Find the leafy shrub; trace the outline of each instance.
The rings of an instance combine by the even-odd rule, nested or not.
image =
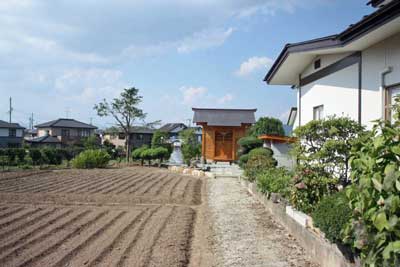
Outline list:
[[[309,214],[313,212],[317,205],[323,197],[331,194],[337,192],[337,179],[333,178],[322,169],[313,168],[315,169],[308,168],[310,169],[301,169],[297,170],[295,175],[293,179],[294,186],[292,188],[290,200],[291,204],[298,210],[302,211]]]
[[[351,178],[353,183],[346,191],[353,213],[351,220],[344,232],[346,242],[352,245],[360,254],[364,266],[400,266],[400,174],[399,170],[400,164],[400,137],[399,104],[398,98],[395,105],[396,119],[393,125],[386,121],[379,121],[373,128],[371,135],[361,140],[355,144],[352,151],[351,166]]]
[[[157,148],[152,148],[153,159],[158,159],[160,161],[160,165],[162,163],[164,159],[165,159],[169,156],[169,152],[167,148],[163,147],[155,147]]]
[[[45,148],[43,149],[42,150],[42,157],[43,161],[45,164],[54,165],[59,165],[62,163],[63,155],[60,149],[49,148]]]
[[[345,227],[347,223],[350,219],[352,212],[349,207],[348,200],[346,196],[344,191],[332,195],[324,197],[317,206],[315,210],[312,214],[314,225],[324,232],[327,239],[334,243],[341,243],[341,232]]]
[[[273,155],[273,151],[269,148],[256,148],[252,150],[248,153],[249,158],[251,158],[255,156],[261,155],[267,157],[272,157]]]
[[[257,186],[261,192],[266,193],[278,193],[285,198],[289,200],[292,185],[292,173],[287,170],[283,168],[270,168],[261,172],[257,177]]]
[[[29,151],[29,155],[32,160],[33,165],[41,165],[42,163],[42,154],[40,150],[39,149],[31,148]]]
[[[313,120],[303,126],[297,127],[294,132],[295,136],[298,137],[297,141],[294,146],[293,153],[300,166],[304,168],[313,168],[323,169],[324,174],[330,174],[331,177],[339,179],[344,184],[348,184],[349,167],[350,151],[353,143],[360,135],[364,134],[364,128],[357,122],[345,117],[330,117],[324,120]]]
[[[251,150],[257,148],[262,147],[263,143],[263,141],[253,136],[245,136],[247,137],[243,137],[238,140],[238,145],[239,143],[240,149],[239,154],[242,155],[248,154]]]
[[[187,165],[190,165],[190,161],[201,155],[201,145],[198,141],[196,136],[195,129],[191,128],[181,131],[179,135],[183,142],[182,147],[182,152],[183,158]]]
[[[82,152],[76,157],[72,160],[72,164],[74,168],[82,169],[103,168],[107,167],[108,164],[110,160],[110,156],[109,155],[106,151],[102,150],[87,150]]]
[[[244,168],[246,163],[248,162],[249,156],[248,154],[244,154],[246,155],[241,155],[239,159],[239,166],[243,168]]]
[[[17,150],[13,148],[8,148],[4,150],[5,154],[6,155],[8,160],[8,164],[11,165],[15,164],[15,163],[17,156]]]
[[[273,135],[284,136],[285,134],[282,122],[278,119],[269,117],[262,117],[257,120],[257,122],[250,128],[249,135],[257,137],[261,135]]]
[[[16,148],[14,149],[15,151],[16,157],[18,158],[18,162],[21,164],[25,162],[26,150],[23,148]]]
[[[141,160],[141,164],[143,167],[144,163],[144,159],[142,153],[149,148],[147,147],[149,146],[143,145],[142,147],[135,149],[132,153],[132,155],[133,159],[140,160]]]
[[[141,158],[142,160],[146,160],[148,161],[148,165],[151,165],[151,160],[154,159],[155,159],[155,155],[153,149],[149,148],[144,149],[141,153]]]
[[[249,157],[248,161],[245,166],[245,174],[249,181],[255,181],[257,176],[258,175],[263,171],[267,169],[275,167],[277,165],[277,161],[272,157],[272,152],[270,156],[268,156],[267,157],[268,151],[266,155],[265,152],[259,153],[258,152],[251,155],[249,153]]]

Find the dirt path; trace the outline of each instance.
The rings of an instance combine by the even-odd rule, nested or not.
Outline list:
[[[296,267],[317,266],[310,263],[305,254],[304,250],[287,234],[285,229],[275,221],[262,205],[252,198],[245,189],[241,187],[237,180],[233,178],[208,179],[208,193],[207,199],[212,227],[212,234],[214,242],[212,246],[215,253],[215,261],[214,266],[248,266],[281,267],[291,266]]]

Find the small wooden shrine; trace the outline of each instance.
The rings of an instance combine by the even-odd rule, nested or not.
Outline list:
[[[255,115],[256,109],[217,109],[193,108],[194,114],[193,122],[202,127],[202,157],[208,161],[220,161],[231,162],[237,160],[238,141],[241,137],[245,136],[246,132],[251,125],[255,123]]]

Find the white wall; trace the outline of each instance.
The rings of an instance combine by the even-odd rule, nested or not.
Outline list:
[[[326,67],[352,54],[351,52],[349,53],[342,53],[338,54],[324,55],[316,57],[310,65],[308,65],[302,73],[302,77],[305,77]],[[317,69],[314,69],[314,62],[319,59],[321,60],[321,67]]]
[[[319,80],[304,86],[301,89],[301,126],[313,120],[313,107],[321,105],[324,105],[324,117],[333,115],[342,116],[347,116],[355,120],[359,119],[358,118],[358,65],[357,63],[342,70],[327,76]]]
[[[7,128],[0,128],[0,137],[9,137],[9,129]],[[23,130],[21,129],[17,129],[16,132],[16,136],[18,137],[22,137],[23,135]]]
[[[354,64],[338,72],[334,73],[301,88],[301,125],[305,124],[313,119],[313,107],[320,105],[324,105],[324,116],[332,115],[343,116],[348,116],[357,121],[358,121],[358,64]],[[390,85],[400,83],[400,33],[362,51],[362,124],[369,128],[373,125],[372,121],[381,118],[383,114],[383,93],[381,89],[381,72],[390,65],[394,70],[386,76],[386,85]],[[327,55],[321,56],[321,69],[343,58],[350,54],[340,54],[336,55]],[[314,72],[313,63],[305,69],[301,77],[305,77]],[[299,116],[297,116],[295,126],[299,126]]]
[[[382,91],[380,90],[381,84],[381,72],[390,65],[393,69],[392,73],[391,73],[386,76],[386,85],[400,83],[400,33],[369,48],[362,52],[362,67],[363,71],[362,82],[362,122],[370,128],[373,124],[371,121],[381,118],[383,114]]]

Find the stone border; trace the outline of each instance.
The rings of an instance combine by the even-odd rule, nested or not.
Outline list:
[[[252,195],[256,199],[263,204],[268,211],[275,217],[276,217],[281,224],[287,228],[289,232],[293,235],[306,250],[312,258],[312,260],[321,265],[321,267],[356,267],[361,266],[357,263],[350,263],[341,252],[336,245],[323,238],[315,233],[315,229],[312,230],[312,221],[309,221],[310,217],[300,212],[295,210],[291,207],[287,206],[282,203],[274,203],[269,199],[262,192],[258,191],[256,184],[239,177],[239,181]]]
[[[202,177],[215,178],[215,176],[213,173],[195,169],[186,167],[178,166],[172,166],[168,167],[168,169],[169,171],[180,174],[193,176],[198,177]]]

